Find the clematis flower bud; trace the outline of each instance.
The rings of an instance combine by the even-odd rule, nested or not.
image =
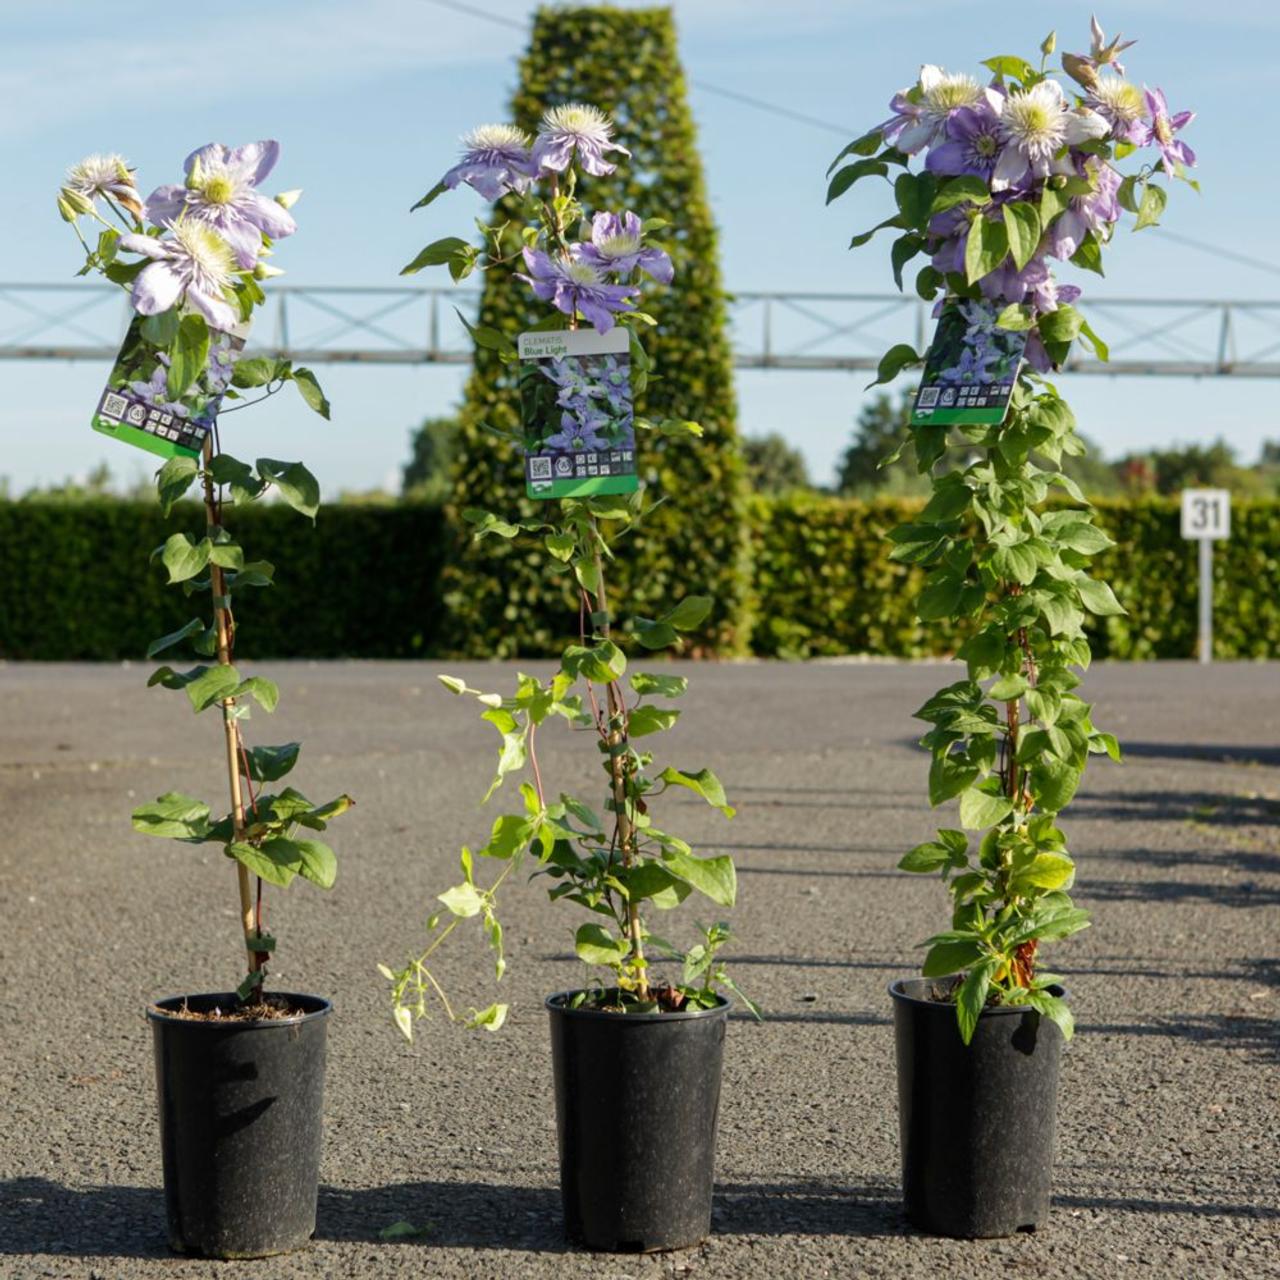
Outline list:
[[[1041,44],[1040,49],[1041,53],[1046,57],[1051,56],[1055,50],[1056,46],[1056,31],[1051,31]]]
[[[302,189],[293,189],[288,191],[280,193],[274,196],[275,202],[287,210],[291,208],[295,204],[302,194]]]
[[[255,267],[253,271],[253,276],[255,280],[261,281],[280,276],[285,274],[284,270],[260,261]]]
[[[1063,67],[1069,76],[1087,90],[1092,90],[1097,86],[1098,80],[1095,65],[1092,60],[1086,57],[1069,53],[1062,56]]]
[[[59,212],[65,222],[73,222],[78,215],[91,215],[94,211],[93,202],[79,192],[69,187],[62,187],[57,200]]]

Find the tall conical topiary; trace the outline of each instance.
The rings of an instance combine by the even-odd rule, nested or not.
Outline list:
[[[678,416],[699,420],[706,434],[700,441],[646,437],[639,460],[640,475],[681,500],[656,511],[620,548],[614,580],[641,613],[649,600],[657,608],[681,594],[683,582],[694,581],[716,599],[713,611],[696,643],[716,652],[743,652],[748,641],[750,576],[745,473],[740,453],[716,231],[709,209],[671,14],[667,9],[628,10],[594,6],[539,9],[512,106],[511,120],[532,134],[546,109],[569,102],[591,102],[614,118],[617,139],[633,156],[611,176],[594,180],[600,205],[666,218],[669,224],[651,237],[669,250],[676,266],[675,280],[651,308],[659,325],[648,345],[656,366],[636,413],[655,420]],[[495,538],[473,544],[465,521],[456,520],[459,539],[445,573],[449,647],[460,654],[486,656],[558,652],[558,643],[577,628],[577,601],[571,576],[560,587],[539,576],[537,550]],[[514,429],[520,420],[514,365],[504,366],[495,350],[478,346],[461,417],[452,493],[454,508],[509,509],[524,486],[522,464],[510,445],[484,428]],[[510,336],[531,326],[543,314],[527,288],[497,270],[485,276],[480,323]],[[515,201],[498,209],[518,223]],[[526,517],[536,515],[536,504],[521,499]]]

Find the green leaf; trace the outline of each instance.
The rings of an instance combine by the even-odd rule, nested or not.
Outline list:
[[[732,908],[736,897],[736,873],[731,857],[724,855],[708,858],[701,858],[670,848],[663,851],[662,860],[668,870],[718,905]]]
[[[331,819],[342,814],[354,805],[354,800],[345,793],[323,805],[295,815],[298,823],[316,830],[323,830]]]
[[[923,230],[928,222],[937,188],[937,179],[927,171],[916,174],[906,173],[899,175],[894,184],[895,198],[906,227]]]
[[[479,914],[484,905],[484,896],[471,883],[461,883],[438,895],[438,899],[455,917],[466,918]]]
[[[1038,571],[1038,561],[1033,551],[1023,542],[1009,547],[998,547],[992,552],[991,563],[992,570],[1003,579],[1028,586],[1034,579]]]
[[[857,248],[869,242],[879,230],[891,227],[904,229],[900,215],[894,215],[893,217],[886,219],[868,231],[854,236],[850,242],[849,248]]]
[[[988,696],[994,700],[1007,702],[1019,698],[1028,691],[1028,681],[1022,674],[1011,674],[1003,677],[991,685],[988,691]]]
[[[152,642],[148,647],[145,655],[148,659],[192,636],[202,633],[206,626],[200,618],[193,618],[182,627]]]
[[[962,1039],[966,1045],[970,1043],[985,1004],[991,980],[1000,963],[999,959],[991,958],[978,965],[968,974],[957,995],[957,1017]]]
[[[256,462],[256,470],[263,479],[275,485],[283,500],[295,510],[314,520],[320,504],[320,489],[317,481],[301,462],[292,463],[266,458],[259,458]]]
[[[995,825],[1000,822],[1013,811],[1013,804],[1006,796],[984,790],[979,787],[973,787],[963,793],[960,798],[959,813],[961,824],[966,828],[972,830],[981,830]]]
[[[842,195],[860,179],[867,176],[887,176],[889,167],[882,161],[868,158],[859,160],[842,168],[831,178],[826,198],[827,206]]]
[[[980,943],[975,939],[969,939],[944,941],[936,943],[927,952],[921,971],[923,977],[941,977],[963,971],[980,960],[984,953]]]
[[[713,603],[712,596],[686,596],[660,620],[680,631],[692,631],[703,623],[710,613]]]
[[[884,354],[879,363],[876,378],[868,387],[892,381],[907,367],[921,362],[921,358],[912,347],[906,344],[897,344]]]
[[[226,454],[217,454],[210,460],[209,471],[216,485],[230,485],[233,501],[238,504],[245,503],[256,498],[265,489],[265,481],[255,476],[251,467],[242,461]]]
[[[180,318],[175,336],[169,348],[170,362],[166,378],[167,394],[171,400],[178,401],[207,367],[210,341],[209,327],[202,314],[190,313]]]
[[[871,156],[880,148],[882,137],[881,131],[877,129],[865,134],[846,145],[828,167],[827,176],[850,154],[856,154],[862,156]],[[644,229],[648,229],[647,222]]]
[[[572,534],[556,532],[548,535],[545,539],[545,544],[549,552],[557,559],[563,562],[568,562],[572,557],[577,545],[577,540]]]
[[[207,537],[194,544],[184,533],[175,533],[167,539],[161,552],[161,560],[169,572],[169,583],[176,583],[189,580],[197,576],[208,565],[212,544]]]
[[[1085,609],[1097,616],[1122,616],[1128,612],[1118,602],[1109,584],[1083,576],[1075,580],[1075,585],[1079,593],[1081,601]]]
[[[182,793],[170,792],[159,797],[153,802],[137,807],[132,814],[132,824],[135,830],[148,835],[200,842],[208,834],[210,810],[208,804]]]
[[[215,703],[234,695],[240,680],[236,667],[228,664],[220,664],[210,667],[198,668],[200,674],[185,685],[185,690],[195,712],[199,713]]]
[[[299,862],[298,874],[323,889],[330,889],[336,881],[337,861],[334,852],[328,845],[313,839],[300,839],[287,842],[296,850]]]
[[[146,341],[159,348],[167,349],[177,336],[180,315],[176,306],[165,311],[145,318],[141,326],[141,332]],[[108,236],[115,236],[118,242],[118,233],[103,231],[101,240],[106,241]]]
[[[253,874],[264,880],[282,887],[287,887],[300,869],[300,859],[292,841],[279,837],[264,842],[260,848],[248,842],[233,842],[227,845],[227,853],[242,864]]]
[[[896,286],[901,291],[903,287],[903,268],[924,246],[925,241],[920,235],[908,233],[895,241],[891,248],[891,265]]]
[[[409,264],[402,268],[399,274],[403,276],[415,274],[425,267],[446,264],[453,255],[470,247],[468,242],[457,237],[445,237],[426,246]],[[430,201],[425,196],[423,201],[417,207]]]
[[[916,606],[918,616],[923,620],[928,621],[952,617],[956,612],[965,583],[964,579],[948,570],[939,570],[929,576],[926,586],[917,599]]]
[[[997,222],[979,214],[972,222],[966,244],[965,259],[966,280],[970,284],[975,284],[1000,266],[1009,252],[1008,236],[1004,221]]]
[[[1081,778],[1081,771],[1069,762],[1051,757],[1032,767],[1030,771],[1032,788],[1037,806],[1045,813],[1057,813],[1068,805],[1076,792]]]
[[[1037,991],[1028,995],[1028,1003],[1057,1026],[1063,1035],[1064,1040],[1070,1040],[1074,1032],[1074,1017],[1067,1003],[1062,999],[1044,991]]]
[[[1016,267],[1020,271],[1034,255],[1042,234],[1039,214],[1033,204],[1023,201],[1016,201],[1003,205],[1002,212],[1008,248]]]
[[[705,768],[695,773],[687,772],[668,766],[657,777],[669,786],[680,786],[691,790],[705,799],[711,806],[719,809],[728,817],[732,817],[736,811],[727,802],[723,787],[716,775],[710,770]]]
[[[265,711],[270,713],[275,710],[279,700],[279,689],[273,680],[259,676],[252,676],[240,682],[233,692],[235,696],[246,694],[252,696]]]
[[[987,184],[982,178],[972,175],[963,175],[951,179],[943,184],[933,199],[931,212],[936,214],[966,202],[985,204],[990,200],[991,194]]]
[[[634,709],[630,714],[628,720],[628,736],[635,738],[670,729],[681,714],[678,710],[647,705],[643,705]]]
[[[629,678],[629,683],[634,692],[641,695],[653,694],[666,697],[679,697],[687,690],[688,682],[687,677],[656,675],[645,673],[633,673]]]
[[[570,675],[584,678],[594,683],[608,684],[621,678],[626,669],[626,658],[621,649],[609,639],[602,639],[589,649],[576,644],[566,647],[562,660],[562,668]]]
[[[1041,315],[1038,322],[1038,328],[1043,341],[1057,343],[1070,343],[1079,333],[1083,324],[1083,317],[1077,309],[1067,304],[1061,304],[1054,310]]]
[[[1137,214],[1139,210],[1139,199],[1136,193],[1139,182],[1137,175],[1130,175],[1122,179],[1117,190],[1116,195],[1117,201],[1124,210]]]
[[[231,380],[233,385],[238,388],[247,389],[267,385],[277,378],[278,361],[268,357],[253,357],[238,360],[235,364]]]
[[[1083,238],[1076,251],[1070,258],[1072,264],[1105,277],[1103,265],[1101,245],[1094,234],[1091,232]]]
[[[625,960],[629,952],[629,945],[625,940],[615,939],[601,924],[590,923],[580,926],[575,935],[575,951],[579,958],[589,965],[615,966]]]
[[[989,69],[996,75],[1002,78],[1012,78],[1024,82],[1037,76],[1034,67],[1024,59],[1015,55],[1000,55],[984,60],[981,64]]]
[[[305,367],[294,368],[292,379],[304,402],[315,412],[326,420],[330,420],[330,404],[323,392],[313,371]]]
[[[679,906],[692,892],[692,885],[675,875],[655,859],[645,858],[621,876],[630,901],[650,900],[658,909],[668,910]]]
[[[248,777],[255,782],[274,782],[288,774],[296,765],[300,750],[300,743],[293,742],[275,746],[259,746],[248,749],[245,753],[248,759]],[[241,772],[246,771],[243,759],[240,764]]]
[[[480,1011],[474,1011],[464,1024],[467,1029],[476,1029],[483,1028],[491,1032],[497,1032],[504,1024],[509,1008],[506,1003],[495,1003]]]
[[[410,208],[411,212],[429,205],[441,195],[449,189],[443,182],[439,182],[432,188]]]
[[[180,455],[170,459],[159,469],[156,479],[158,494],[163,514],[167,517],[170,513],[174,504],[183,497],[198,474],[199,466],[196,459]]]
[[[1017,893],[1024,893],[1030,888],[1046,891],[1055,891],[1068,888],[1074,877],[1074,865],[1070,857],[1055,853],[1040,853],[1025,867],[1019,869],[1011,876],[1010,889]]]
[[[1134,228],[1135,231],[1158,224],[1167,204],[1167,195],[1163,188],[1151,183],[1146,186],[1141,199]]]
[[[1089,741],[1089,747],[1091,751],[1105,752],[1113,761],[1118,763],[1122,762],[1122,754],[1120,746],[1115,736],[1109,733],[1099,733],[1092,736]]]
[[[233,543],[214,543],[209,550],[209,562],[218,566],[236,571],[242,569],[244,564],[243,548]]]

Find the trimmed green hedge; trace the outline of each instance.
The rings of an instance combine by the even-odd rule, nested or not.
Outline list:
[[[775,500],[756,498],[753,510],[756,610],[753,650],[762,656],[801,657],[861,653],[920,657],[950,653],[964,636],[962,625],[921,623],[915,618],[914,601],[924,575],[918,567],[889,562],[883,539],[889,529],[907,520],[922,504],[909,500],[856,501],[802,494]],[[1097,522],[1118,544],[1095,560],[1095,575],[1110,583],[1129,616],[1093,620],[1094,658],[1142,659],[1194,657],[1197,633],[1198,576],[1195,545],[1182,538],[1176,499],[1099,500]],[[1280,501],[1233,500],[1231,540],[1215,550],[1215,657],[1262,658],[1280,655]]]
[[[237,513],[231,524],[250,556],[278,564],[277,587],[247,593],[240,617],[240,651],[254,657],[437,657],[450,650],[440,587],[444,548],[452,537],[436,507],[407,504],[324,507],[315,526],[286,508],[268,505]],[[165,522],[155,504],[111,501],[68,504],[0,502],[0,656],[13,659],[140,659],[150,639],[179,626],[199,610],[164,583],[164,570],[147,562],[147,551],[177,529],[201,533],[202,511],[185,503]],[[865,503],[806,493],[750,503],[754,556],[754,652],[762,656],[799,657],[863,652],[910,657],[949,652],[958,636],[923,627],[913,615],[920,570],[889,562],[883,535],[920,505],[906,500]],[[1104,620],[1094,638],[1096,657],[1183,658],[1193,656],[1197,624],[1196,548],[1181,538],[1176,501],[1099,502],[1099,522],[1119,544],[1097,560],[1100,574],[1112,584],[1130,616]],[[1234,501],[1233,537],[1216,548],[1215,653],[1220,658],[1280,657],[1280,501]],[[480,624],[486,632],[501,631],[509,653],[546,654],[576,626],[575,605],[544,589],[527,599],[503,599]],[[660,567],[663,577],[680,583],[684,567],[670,561]]]
[[[228,517],[228,525],[251,558],[269,560],[277,566],[275,587],[246,590],[237,613],[239,653],[254,657],[413,657],[430,652],[442,614],[439,578],[443,523],[440,509],[423,505],[325,507],[314,524],[281,504],[247,508]],[[210,609],[207,593],[190,598],[165,584],[167,575],[159,563],[148,565],[148,552],[177,530],[203,537],[204,509],[182,502],[167,521],[156,504],[105,500],[73,504],[0,502],[0,656],[15,659],[141,659],[149,642]]]

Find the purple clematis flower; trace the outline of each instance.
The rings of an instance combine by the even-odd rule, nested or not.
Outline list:
[[[1095,66],[1113,65],[1120,75],[1124,75],[1124,68],[1118,59],[1121,52],[1137,43],[1136,40],[1123,41],[1119,32],[1112,41],[1108,42],[1096,16],[1091,16],[1091,45],[1090,58]]]
[[[961,108],[952,113],[945,127],[947,140],[931,148],[926,157],[925,166],[928,171],[947,176],[975,175],[989,182],[1003,145],[999,115],[984,103],[976,107]]]
[[[1111,127],[1112,136],[1136,143],[1136,134],[1142,133],[1145,108],[1143,94],[1135,85],[1119,76],[1108,75],[1095,78],[1086,98],[1086,105],[1106,120]]]
[[[1003,100],[1000,110],[1000,130],[1004,144],[991,177],[992,191],[1002,191],[1032,179],[1050,176],[1055,156],[1065,147],[1102,137],[1109,132],[1108,121],[1089,109],[1072,110],[1059,84],[1052,80],[1043,80],[1027,90],[1013,93]]]
[[[1102,236],[1106,229],[1120,218],[1121,209],[1116,197],[1121,181],[1120,175],[1109,165],[1090,166],[1088,173],[1097,189],[1087,195],[1073,197],[1065,211],[1049,227],[1048,252],[1059,259],[1069,259],[1078,249],[1089,232]]]
[[[113,199],[139,218],[144,214],[143,206],[134,182],[134,171],[119,154],[94,154],[84,158],[67,172],[65,186],[91,202],[99,196]]]
[[[614,328],[614,314],[635,310],[633,297],[637,291],[636,285],[615,285],[607,283],[599,269],[572,250],[568,258],[551,258],[543,251],[526,246],[522,253],[530,274],[516,273],[517,277],[525,281],[540,300],[550,302],[561,312],[571,317],[579,312],[602,334]]]
[[[507,192],[525,193],[531,185],[533,170],[530,154],[530,139],[522,130],[508,124],[489,124],[478,127],[463,137],[463,156],[461,161],[447,172],[441,180],[442,185],[451,190],[461,182],[471,186],[486,200],[494,201]]]
[[[674,274],[670,257],[662,250],[642,245],[642,220],[633,212],[627,211],[619,215],[608,212],[597,212],[592,219],[591,240],[581,246],[581,258],[603,272],[615,273],[620,278],[629,276],[636,267],[661,284],[670,284]]]
[[[532,163],[536,173],[564,172],[572,162],[575,150],[583,170],[595,176],[607,176],[615,171],[616,166],[604,159],[604,151],[616,151],[629,157],[631,153],[612,139],[613,124],[607,115],[594,106],[582,104],[567,104],[552,108],[545,113],[532,152]]]
[[[168,185],[157,188],[146,201],[146,215],[153,225],[162,226],[181,217],[210,225],[230,244],[242,269],[254,268],[263,246],[263,234],[274,240],[293,234],[297,223],[282,205],[258,192],[255,187],[269,175],[279,157],[279,143],[269,139],[232,149],[213,142],[192,153],[183,164],[188,177],[184,186]]]
[[[1195,152],[1184,142],[1175,138],[1174,134],[1195,119],[1195,113],[1186,111],[1170,116],[1163,90],[1143,90],[1150,117],[1150,123],[1143,123],[1129,139],[1139,146],[1155,145],[1160,149],[1162,167],[1170,177],[1175,176],[1177,166],[1195,167]]]
[[[994,89],[985,89],[973,78],[964,74],[947,74],[934,64],[923,65],[917,87],[896,94],[889,104],[895,115],[879,126],[884,143],[908,154],[915,154],[940,138],[949,120],[958,110],[981,106],[984,102],[993,107],[1001,95]]]
[[[238,323],[239,313],[226,299],[233,286],[235,262],[231,248],[217,232],[203,222],[184,220],[164,225],[172,237],[162,239],[139,233],[124,234],[119,241],[119,249],[142,254],[151,259],[132,283],[132,304],[141,315],[154,315],[166,311],[184,301],[201,313],[215,330],[229,331]]]
[[[606,441],[597,434],[594,425],[583,424],[573,413],[567,411],[562,415],[560,431],[544,440],[542,447],[561,451],[602,450],[608,447]],[[601,414],[601,421],[606,421]]]

